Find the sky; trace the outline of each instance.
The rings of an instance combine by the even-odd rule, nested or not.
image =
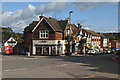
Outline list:
[[[76,25],[76,27],[79,21],[83,27],[83,28],[96,31],[97,32],[109,33],[112,32],[118,32],[118,3],[116,2],[109,2],[111,3],[106,2],[102,3],[104,2],[2,2],[2,13],[0,13],[0,17],[2,17],[2,26],[5,27],[10,27],[16,32],[23,32],[24,28],[28,25],[33,21],[39,21],[39,17],[43,12],[43,15],[47,17],[52,17],[61,20],[63,20],[69,17],[69,11],[73,11],[73,13],[71,15],[71,23]]]

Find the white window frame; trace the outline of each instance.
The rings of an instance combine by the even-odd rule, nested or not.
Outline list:
[[[82,35],[82,31],[80,31],[80,35]]]
[[[43,30],[39,31],[39,38],[42,39],[48,39],[49,37],[49,31],[47,30]],[[41,34],[44,35],[46,36],[42,36],[41,36]],[[46,35],[48,34],[48,38]]]

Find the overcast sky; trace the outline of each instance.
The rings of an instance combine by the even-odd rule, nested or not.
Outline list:
[[[22,32],[25,27],[25,26],[29,25],[32,21],[37,21],[39,20],[39,16],[41,13],[41,12],[45,15],[43,16],[51,17],[64,20],[65,19],[69,17],[69,11],[71,11],[72,9],[73,12],[71,16],[72,22],[73,23],[77,25],[78,22],[80,22],[84,28],[96,31],[97,32],[118,32],[118,3],[110,3],[92,2],[3,2],[2,5],[2,13],[0,16],[0,18],[2,14],[2,26],[6,27],[10,27],[16,32]]]

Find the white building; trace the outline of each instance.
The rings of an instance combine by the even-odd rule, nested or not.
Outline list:
[[[3,44],[3,46],[10,46],[15,47],[13,46],[17,45],[17,41],[12,37],[10,37],[6,40],[5,41]]]

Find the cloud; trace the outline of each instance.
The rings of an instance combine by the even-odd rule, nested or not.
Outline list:
[[[83,27],[94,27],[91,25],[83,25]]]
[[[5,26],[10,27],[16,32],[22,32],[24,27],[28,25],[34,20],[39,20],[38,17],[39,19],[38,14],[37,16],[35,12],[36,8],[35,7],[30,4],[29,3],[28,7],[22,10],[18,10],[15,12],[5,12],[4,10],[4,12],[0,14],[0,18],[2,18],[2,26]]]
[[[24,9],[22,10],[18,10],[15,12],[8,12],[4,11],[4,12],[0,14],[0,19],[2,16],[2,26],[12,27],[10,28],[14,29],[15,32],[22,32],[24,27],[28,25],[34,20],[39,20],[39,17],[38,17],[41,13],[45,13],[43,14],[51,12],[61,11],[69,7],[75,7],[81,10],[87,10],[93,8],[97,7],[95,6],[102,4],[100,3],[95,3],[97,2],[91,3],[87,3],[81,2],[83,3],[75,2],[66,2],[68,3],[64,2],[58,2],[60,3],[55,2],[51,2],[46,4],[41,4],[40,6],[36,8],[36,7],[30,4]],[[87,20],[83,20],[83,21],[80,22],[82,23],[87,22],[85,21]],[[90,25],[86,25],[86,27],[90,27]]]
[[[23,10],[22,15],[21,13],[22,18],[28,18],[33,16],[37,13],[35,11],[36,9],[33,5],[29,4],[28,7]]]
[[[108,28],[104,26],[105,27],[98,27],[94,30],[97,32],[110,33],[118,32],[118,27],[110,27]]]
[[[82,24],[86,22],[88,21],[85,19],[84,19],[79,22]]]
[[[95,2],[91,3],[93,2],[79,2],[81,3],[77,2],[74,2],[69,5],[73,5],[72,6],[84,11],[85,10],[93,8],[96,8],[97,5],[103,4],[104,3]]]
[[[5,12],[1,14],[2,16],[2,25],[6,26],[14,22],[19,21],[19,20],[21,17],[22,10],[19,10],[15,12]]]
[[[42,13],[46,13],[54,11],[59,11],[64,10],[67,6],[69,4],[67,4],[63,2],[58,2],[60,3],[55,2],[51,2],[47,4],[43,4],[39,6],[36,10],[37,15],[38,14]]]
[[[89,30],[89,27],[86,27],[87,30]]]

